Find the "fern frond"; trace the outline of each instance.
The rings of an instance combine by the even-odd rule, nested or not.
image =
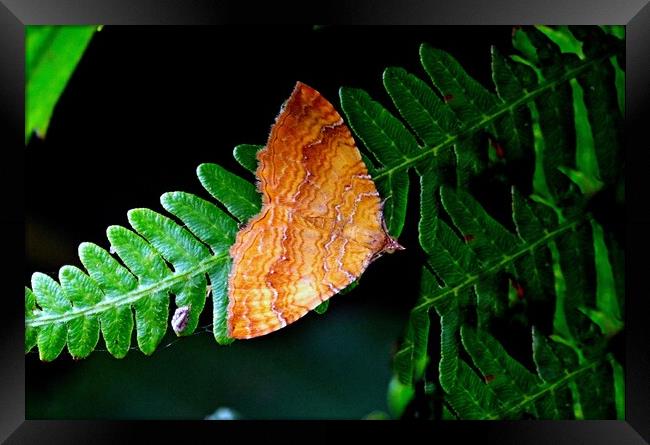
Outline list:
[[[575,151],[574,100],[571,83],[577,81],[587,87],[584,100],[589,104],[598,102],[598,107],[589,112],[588,120],[591,126],[605,133],[615,148],[606,150],[610,157],[620,145],[620,121],[615,112],[608,122],[603,111],[611,113],[617,97],[613,85],[614,68],[608,60],[623,52],[619,42],[603,38],[606,43],[592,43],[583,61],[573,54],[562,54],[555,44],[534,28],[527,27],[517,33],[526,36],[532,61],[520,57],[505,58],[495,47],[492,52],[492,69],[495,92],[491,92],[469,76],[451,55],[423,44],[420,49],[421,62],[438,94],[424,81],[400,68],[387,68],[383,76],[385,88],[402,118],[412,131],[386,108],[362,90],[343,87],[340,92],[341,106],[353,131],[380,164],[374,177],[383,196],[391,197],[385,209],[389,230],[397,237],[403,228],[409,184],[407,171],[413,167],[420,176],[432,169],[439,171],[438,184],[445,182],[445,169],[436,167],[448,165],[449,152],[453,153],[457,185],[465,186],[488,167],[489,150],[481,145],[481,136],[487,134],[496,153],[491,163],[503,162],[513,175],[529,181],[537,164],[537,182],[545,184],[536,191],[552,202],[563,199],[568,191],[570,180],[559,168],[575,166]],[[607,101],[599,101],[597,95],[607,95]],[[600,164],[608,164],[606,157],[601,157]],[[603,175],[607,182],[612,176]],[[605,135],[598,137],[605,143]],[[519,187],[529,186],[520,182]]]
[[[448,394],[459,385],[458,379],[470,378],[464,370],[460,332],[469,325],[488,330],[492,320],[519,306],[554,304],[553,340],[565,344],[582,364],[588,355],[587,339],[593,340],[595,324],[610,335],[622,328],[611,274],[602,271],[610,267],[609,261],[599,264],[595,258],[607,257],[607,247],[596,239],[598,223],[585,211],[588,200],[597,190],[614,185],[621,175],[620,137],[622,117],[617,105],[616,66],[611,62],[622,54],[621,42],[593,27],[558,31],[578,52],[564,52],[538,28],[526,27],[515,33],[514,45],[522,54],[506,57],[493,47],[491,69],[495,89],[493,93],[469,76],[452,56],[425,44],[420,47],[420,60],[433,86],[400,68],[387,68],[384,73],[384,86],[404,123],[363,91],[341,88],[341,105],[354,132],[380,164],[374,178],[385,195],[401,197],[408,193],[408,172],[412,167],[420,179],[420,210],[419,239],[428,261],[422,272],[420,297],[410,316],[402,346],[395,356],[394,369],[400,385],[412,386],[423,378],[428,361],[429,311],[433,307],[441,318],[439,376],[440,387]],[[534,204],[512,189],[512,217],[515,233],[489,215],[468,192],[479,177],[492,174],[497,166],[505,170],[507,183],[533,192]],[[398,199],[388,213],[392,220],[389,229],[399,235],[406,209]],[[607,322],[596,307],[607,307]],[[597,292],[602,289],[607,301],[595,297]],[[405,178],[401,184],[393,179]]]
[[[394,371],[401,384],[412,387],[423,377],[428,362],[429,312],[433,307],[440,318],[440,357],[437,373],[439,384],[459,418],[501,418],[520,417],[525,413],[537,418],[558,418],[579,417],[578,411],[587,418],[605,418],[607,404],[613,393],[612,374],[594,369],[595,363],[603,363],[606,338],[599,338],[592,328],[599,318],[588,320],[582,307],[602,307],[607,316],[610,336],[622,328],[619,304],[612,290],[611,269],[606,253],[597,256],[606,264],[600,267],[604,276],[597,282],[583,269],[584,259],[594,261],[593,250],[608,248],[590,236],[598,237],[599,226],[587,215],[548,227],[537,216],[536,211],[547,211],[545,207],[526,201],[513,188],[512,201],[516,235],[510,232],[490,217],[468,193],[441,186],[440,191],[442,207],[453,223],[450,227],[439,214],[429,234],[421,238],[427,257],[427,264],[422,271],[420,298],[411,312],[405,339],[394,359]],[[566,323],[566,333],[555,325],[555,347],[565,348],[558,379],[546,378],[540,370],[540,377],[547,387],[507,357],[498,343],[487,334],[493,320],[500,318],[507,309],[522,308],[537,301],[547,300],[554,293],[547,284],[562,280],[571,291],[572,299],[555,297],[556,315],[560,307]],[[583,388],[569,384],[579,377],[592,379],[600,387],[607,386],[598,397],[582,393]],[[566,403],[550,403],[547,397],[558,398],[559,385],[563,385],[562,397],[581,404],[570,416],[560,408]],[[462,358],[461,347],[468,353],[489,383],[482,381]],[[506,383],[521,380],[516,387],[502,388],[490,380],[502,374]],[[549,260],[551,248],[560,253],[559,269],[553,268]],[[489,366],[483,361],[489,349],[502,361]],[[518,290],[511,298],[504,290],[510,286]],[[425,205],[422,220],[431,220]],[[539,350],[547,362],[549,353]],[[608,296],[599,303],[596,295]],[[479,345],[476,338],[488,338]]]
[[[581,221],[566,222],[551,229],[542,229],[537,220],[531,218],[531,214],[522,215],[520,202],[522,198],[513,190],[513,218],[526,234],[517,237],[489,216],[467,192],[454,190],[443,185],[440,189],[441,202],[460,236],[440,218],[430,215],[423,209],[422,220],[435,221],[432,229],[426,237],[421,236],[423,248],[428,255],[427,264],[422,273],[421,298],[413,309],[413,314],[424,313],[434,307],[441,318],[442,339],[440,380],[443,388],[451,388],[455,383],[455,366],[453,362],[457,357],[457,334],[464,319],[461,313],[471,303],[477,303],[478,323],[487,325],[490,316],[500,314],[505,303],[495,298],[502,286],[494,284],[495,278],[504,273],[500,281],[513,280],[530,294],[529,298],[543,298],[544,290],[536,289],[536,285],[552,280],[553,273],[549,265],[531,261],[541,248],[575,230]],[[413,376],[406,376],[402,383],[413,382]],[[442,282],[443,286],[438,285],[433,273]],[[396,370],[404,366],[396,364]],[[418,357],[410,357],[414,362]],[[414,350],[423,350],[414,346]]]
[[[72,266],[64,266],[59,273],[59,283],[47,275],[35,273],[32,278],[32,289],[25,290],[26,352],[37,346],[42,360],[48,361],[56,358],[66,345],[73,358],[87,357],[96,347],[101,332],[109,352],[117,358],[124,357],[130,348],[135,315],[138,348],[145,354],[152,354],[166,333],[169,314],[169,297],[174,294],[176,307],[188,307],[187,323],[179,335],[189,335],[195,331],[206,301],[209,278],[214,309],[213,332],[219,344],[229,344],[226,327],[227,279],[230,266],[229,247],[233,244],[238,227],[237,221],[245,222],[260,209],[260,198],[253,184],[213,164],[202,164],[196,172],[206,189],[230,212],[231,216],[212,203],[188,193],[173,192],[162,195],[161,205],[182,223],[148,209],[134,209],[127,214],[132,229],[112,225],[107,231],[111,252],[91,243],[83,243],[78,250],[85,271]]]
[[[581,391],[580,397],[574,398],[571,387],[578,387],[577,382],[582,382],[586,379],[594,379],[599,383],[607,380],[609,372],[603,369],[603,358],[596,358],[574,366],[562,362],[546,339],[533,328],[533,356],[536,368],[535,374],[510,356],[496,339],[486,333],[464,326],[461,331],[462,343],[478,372],[474,371],[464,360],[460,361],[458,383],[447,396],[448,402],[459,417],[465,419],[515,419],[525,417],[543,419],[565,419],[586,417],[582,407],[606,406],[613,390],[601,387],[588,395],[587,390]],[[607,408],[588,413],[588,418],[610,418]]]

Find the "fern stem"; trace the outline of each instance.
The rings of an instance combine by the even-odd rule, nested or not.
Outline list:
[[[478,280],[484,276],[493,274],[527,253],[531,253],[540,246],[545,245],[550,241],[556,238],[567,231],[573,229],[577,226],[585,221],[585,216],[569,221],[561,225],[552,231],[546,232],[544,236],[510,255],[504,255],[502,260],[486,266],[481,273],[469,277],[462,282],[452,287],[444,287],[441,292],[434,296],[427,298],[425,297],[423,302],[414,307],[413,312],[431,307],[435,302],[451,294],[458,295],[466,287],[475,284]]]
[[[196,276],[207,273],[220,263],[228,260],[229,254],[226,252],[206,258],[195,267],[182,272],[178,272],[167,278],[146,286],[139,286],[131,292],[126,293],[118,298],[111,299],[107,299],[93,306],[82,308],[77,308],[63,314],[57,314],[41,312],[34,317],[25,319],[25,323],[26,327],[36,327],[48,325],[56,323],[67,322],[78,318],[100,313],[119,306],[130,305],[147,296],[172,289],[180,283],[187,281]]]
[[[421,147],[421,151],[416,156],[410,157],[404,155],[405,161],[380,171],[374,178],[377,181],[396,172],[407,168],[416,164],[432,154],[436,157],[440,150],[459,142],[462,138],[472,134],[478,130],[487,126],[504,114],[510,112],[527,103],[543,93],[548,89],[552,89],[561,84],[575,78],[595,65],[600,63],[605,60],[609,60],[613,53],[608,53],[598,58],[584,62],[573,69],[567,71],[557,79],[553,80],[547,80],[541,83],[534,89],[529,91],[519,99],[511,103],[504,103],[503,105],[496,107],[491,115],[487,115],[461,130],[453,136],[447,138],[444,142],[432,147]]]

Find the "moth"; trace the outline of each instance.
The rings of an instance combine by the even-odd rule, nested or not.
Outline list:
[[[256,173],[258,189],[262,195],[262,209],[238,233],[230,251],[232,266],[228,282],[229,303],[227,316],[228,334],[231,338],[244,339],[265,335],[294,322],[356,280],[372,262],[384,253],[404,249],[387,231],[382,212],[383,204],[349,129],[335,108],[317,91],[299,81],[275,120],[265,147],[257,153],[258,166]]]

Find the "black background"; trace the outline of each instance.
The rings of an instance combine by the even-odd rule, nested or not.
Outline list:
[[[382,86],[381,73],[386,66],[401,66],[426,80],[417,55],[420,42],[427,42],[452,54],[471,75],[490,89],[490,45],[495,45],[505,54],[511,53],[511,27],[364,27],[346,28],[323,26],[152,27],[148,28],[107,26],[95,35],[55,110],[45,141],[33,137],[26,151],[25,211],[26,233],[25,286],[35,270],[55,276],[64,264],[80,265],[76,252],[80,242],[91,241],[108,248],[104,229],[113,224],[127,225],[126,213],[130,208],[144,207],[163,212],[158,199],[163,192],[181,190],[209,198],[196,177],[195,168],[202,162],[215,162],[247,178],[252,179],[232,158],[232,148],[239,143],[264,144],[278,110],[298,79],[317,89],[339,109],[338,89],[342,86],[361,87],[386,106],[391,103]],[[219,406],[229,406],[246,418],[361,418],[373,409],[384,410],[392,354],[417,294],[419,271],[416,199],[410,199],[406,230],[399,240],[408,250],[384,257],[369,268],[355,292],[334,298],[325,316],[310,315],[275,334],[222,348],[206,333],[174,342],[170,334],[150,359],[133,349],[124,360],[113,359],[104,349],[103,340],[89,359],[74,363],[65,352],[53,364],[40,363],[36,352],[26,356],[26,418],[203,418]],[[209,301],[200,324],[209,325],[211,310]]]

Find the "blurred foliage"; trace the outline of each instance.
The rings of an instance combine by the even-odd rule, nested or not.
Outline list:
[[[26,95],[25,140],[26,145],[34,132],[41,138],[45,137],[55,106],[66,86],[94,33],[98,30],[98,26],[63,26],[29,25],[25,27],[26,57],[25,69]]]

